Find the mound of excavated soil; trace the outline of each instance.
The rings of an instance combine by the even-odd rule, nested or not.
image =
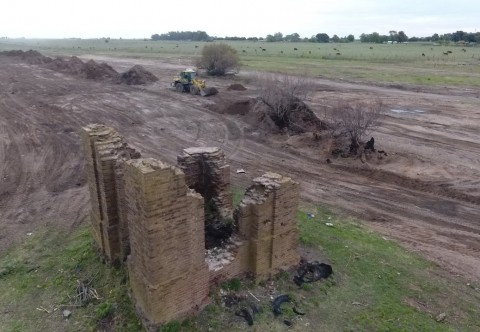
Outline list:
[[[244,85],[237,83],[233,83],[235,84],[231,84],[227,89],[228,90],[239,91],[243,91],[247,90],[247,88],[243,86]]]
[[[105,63],[99,64],[93,60],[89,60],[84,66],[82,72],[84,76],[88,79],[98,80],[113,79],[118,76],[118,72],[113,69],[112,67]]]
[[[78,57],[73,56],[67,60],[58,57],[48,64],[47,67],[52,70],[60,72],[71,75],[81,75],[84,69],[85,65]]]
[[[10,50],[12,51],[7,51],[1,52],[3,55],[12,56],[18,57],[30,64],[43,64],[51,62],[52,60],[51,58],[43,55],[37,51],[31,50],[25,52],[21,50]]]
[[[93,60],[91,60],[85,63],[76,56],[72,56],[67,60],[58,57],[53,60],[46,65],[49,69],[60,72],[70,75],[80,76],[88,79],[99,80],[104,80],[113,79],[118,76],[118,72],[113,69],[112,67],[105,63],[98,63]]]
[[[294,102],[287,106],[287,109],[281,112],[276,111],[266,104],[260,98],[252,109],[248,118],[249,123],[255,126],[255,122],[260,127],[266,130],[271,130],[275,131],[282,130],[286,130],[292,134],[299,134],[308,132],[317,133],[327,129],[327,125],[316,116],[315,114],[306,104],[299,100],[295,100]]]
[[[130,69],[126,72],[120,74],[117,80],[117,83],[121,84],[134,85],[138,85],[156,82],[158,79],[157,77],[140,65],[136,65]]]
[[[8,51],[0,52],[0,55],[15,56],[31,64],[43,64],[48,68],[55,71],[70,75],[78,76],[94,80],[111,80],[120,84],[135,85],[151,83],[158,81],[157,77],[140,65],[136,65],[126,72],[120,74],[114,69],[106,63],[100,63],[90,60],[86,63],[77,57],[73,56],[67,59],[58,57],[54,59],[44,56],[37,51],[31,50],[25,52],[21,50]]]

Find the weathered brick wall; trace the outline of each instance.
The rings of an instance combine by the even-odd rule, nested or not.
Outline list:
[[[119,203],[123,202],[122,190],[122,169],[120,165],[125,160],[137,158],[141,155],[126,144],[123,139],[114,129],[98,124],[93,124],[82,128],[82,134],[84,149],[86,157],[86,169],[91,201],[91,209],[90,214],[93,236],[97,245],[105,256],[111,261],[122,259],[122,247],[128,243],[128,233],[125,235],[122,219],[122,212]]]
[[[91,200],[91,222],[93,236],[97,245],[109,260],[123,260],[128,256],[129,279],[135,303],[146,323],[154,326],[177,319],[202,309],[208,301],[209,286],[252,272],[258,281],[269,278],[279,271],[296,265],[299,261],[296,213],[298,202],[298,184],[287,177],[269,173],[255,179],[234,214],[238,231],[225,248],[205,253],[205,200],[213,201],[222,218],[232,216],[232,195],[230,189],[230,169],[225,160],[224,153],[217,148],[186,148],[178,158],[179,168],[165,164],[155,159],[140,159],[140,154],[128,146],[116,131],[102,125],[90,125],[82,129],[82,134],[87,163],[86,168]]]
[[[183,150],[183,153],[176,158],[180,169],[182,169],[185,174],[187,186],[193,189],[202,195],[206,202],[212,201],[222,217],[231,217],[233,209],[232,196],[230,188],[230,167],[226,162],[224,154],[219,148],[213,147],[201,147],[197,148],[190,148]]]
[[[298,231],[296,219],[296,211],[298,204],[298,184],[289,178],[273,173],[266,173],[261,177],[254,179],[254,183],[247,191],[235,214],[240,235],[248,239],[250,244],[249,257],[249,269],[256,277],[257,281],[269,278],[280,270],[289,268],[299,263],[298,242]]]
[[[250,272],[250,261],[249,256],[250,244],[247,239],[243,239],[237,236],[234,236],[233,242],[220,250],[213,249],[207,251],[206,259],[209,269],[209,281],[211,287],[217,286],[221,283],[229,280],[235,277],[240,277]]]
[[[159,324],[184,317],[188,313],[202,309],[208,298],[208,270],[204,255],[204,224],[203,197],[187,188],[184,173],[179,169],[153,159],[139,159],[125,162],[125,186],[127,215],[130,233],[131,253],[128,259],[128,264],[131,286],[137,305],[149,322]]]

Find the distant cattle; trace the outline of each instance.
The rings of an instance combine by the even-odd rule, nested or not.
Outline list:
[[[373,49],[373,46],[370,46],[369,49]]]
[[[424,52],[423,54],[422,52],[422,56],[425,56]]]
[[[299,49],[295,48],[294,47],[294,51],[297,51]]]
[[[339,52],[336,53],[337,56],[342,54]]]
[[[265,48],[261,48],[263,49],[261,50],[265,52],[267,50]]]

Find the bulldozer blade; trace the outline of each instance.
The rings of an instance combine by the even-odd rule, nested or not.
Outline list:
[[[218,91],[217,89],[213,87],[208,87],[210,88],[201,89],[200,92],[201,96],[205,97],[206,96],[214,95],[218,93]]]

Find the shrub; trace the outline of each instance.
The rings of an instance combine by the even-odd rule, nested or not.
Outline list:
[[[370,101],[360,101],[352,102],[342,101],[338,102],[330,119],[327,121],[332,132],[333,136],[346,135],[350,141],[350,151],[352,154],[356,154],[359,147],[367,134],[379,126],[381,117],[383,116],[385,108],[381,100],[377,99]]]
[[[227,71],[234,70],[238,70],[240,62],[239,57],[236,50],[230,46],[226,44],[222,43],[212,44],[204,46],[201,58],[199,62],[199,66],[206,69],[209,75],[225,75]]]

